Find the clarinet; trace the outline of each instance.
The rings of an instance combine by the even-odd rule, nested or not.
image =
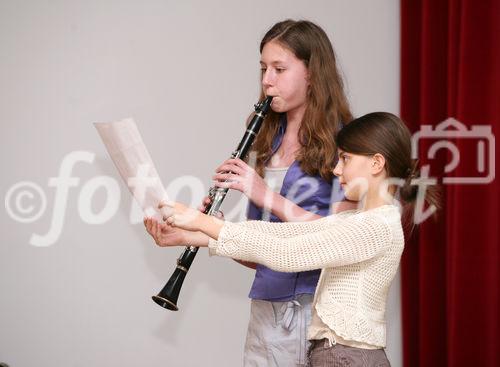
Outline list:
[[[153,301],[162,307],[174,311],[178,311],[177,302],[180,291],[186,275],[198,251],[198,247],[188,245],[177,261],[176,268],[168,281],[162,290],[156,295],[152,297]],[[271,102],[273,97],[267,97],[262,101],[254,105],[255,113],[247,128],[245,133],[236,150],[231,154],[231,158],[237,158],[244,159],[248,153],[252,145],[254,140],[260,129],[263,121],[269,110]],[[218,211],[228,191],[228,188],[219,188],[214,186],[209,189],[208,195],[211,200],[205,209],[203,214],[211,215],[215,215]]]

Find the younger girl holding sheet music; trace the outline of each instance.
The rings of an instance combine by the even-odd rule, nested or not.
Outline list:
[[[316,291],[308,337],[313,342],[308,354],[311,366],[338,365],[348,362],[350,366],[390,366],[384,351],[386,340],[385,311],[388,289],[398,267],[404,243],[400,206],[394,198],[398,194],[405,210],[410,210],[420,187],[414,184],[419,175],[418,163],[411,160],[411,134],[400,118],[388,113],[379,112],[366,115],[354,120],[340,131],[336,139],[340,158],[333,172],[338,177],[347,198],[361,203],[359,209],[347,211],[310,222],[282,223],[268,223],[261,221],[230,223],[203,214],[180,203],[162,203],[161,206],[169,206],[171,211],[164,224],[147,218],[144,225],[159,246],[181,246],[186,243],[209,248],[210,254],[264,264],[277,271],[292,272],[323,268]],[[429,203],[438,206],[436,189],[430,186],[424,196]]]

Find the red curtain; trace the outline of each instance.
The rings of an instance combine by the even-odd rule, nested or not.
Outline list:
[[[442,209],[437,220],[427,219],[408,238],[402,261],[403,351],[404,367],[463,366],[500,366],[499,245],[500,218],[499,213],[498,178],[489,183],[443,183],[444,177],[486,177],[491,162],[500,160],[497,153],[490,154],[488,147],[491,142],[486,137],[487,130],[472,136],[455,136],[451,133],[439,138],[437,133],[425,140],[423,131],[419,147],[419,156],[423,164],[431,164],[431,176],[438,176],[442,183]],[[435,132],[441,122],[451,117],[463,124],[469,132],[474,130],[473,125],[489,125],[493,135],[499,136],[500,118],[500,0],[401,0],[401,115],[413,132],[421,129],[421,125],[432,125]],[[440,148],[434,158],[428,158],[429,148],[440,139],[449,141],[458,148],[460,159],[458,166],[448,173],[444,167],[452,159],[452,151]],[[483,163],[478,163],[481,152],[485,155]]]

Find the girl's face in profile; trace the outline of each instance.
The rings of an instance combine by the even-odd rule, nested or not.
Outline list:
[[[292,112],[295,110],[305,109],[308,88],[309,84],[308,77],[308,70],[304,63],[295,56],[292,51],[284,47],[277,42],[271,41],[266,44],[263,48],[261,56],[262,84],[262,88],[265,94],[274,97],[271,106],[274,112]]]
[[[333,172],[339,179],[339,182],[344,192],[345,197],[349,200],[356,201],[360,201],[369,188],[369,186],[373,178],[373,158],[369,156],[354,154],[338,149],[339,160]]]

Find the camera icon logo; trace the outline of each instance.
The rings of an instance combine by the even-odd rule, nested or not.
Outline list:
[[[438,151],[442,149],[448,150],[451,155],[451,159],[444,168],[443,184],[487,184],[492,182],[495,178],[495,138],[489,125],[474,125],[469,129],[461,122],[453,118],[449,118],[437,125],[435,128],[431,125],[422,125],[420,129],[412,137],[412,158],[415,159],[419,158],[419,144],[424,140],[434,141],[427,151],[427,158],[430,160],[435,158]],[[464,171],[471,171],[469,167],[461,167],[461,153],[471,154],[475,154],[476,166],[473,170],[465,175]],[[430,171],[430,164],[422,166],[422,170]],[[462,147],[462,151],[459,149],[458,144]],[[453,172],[458,172],[453,175]]]

